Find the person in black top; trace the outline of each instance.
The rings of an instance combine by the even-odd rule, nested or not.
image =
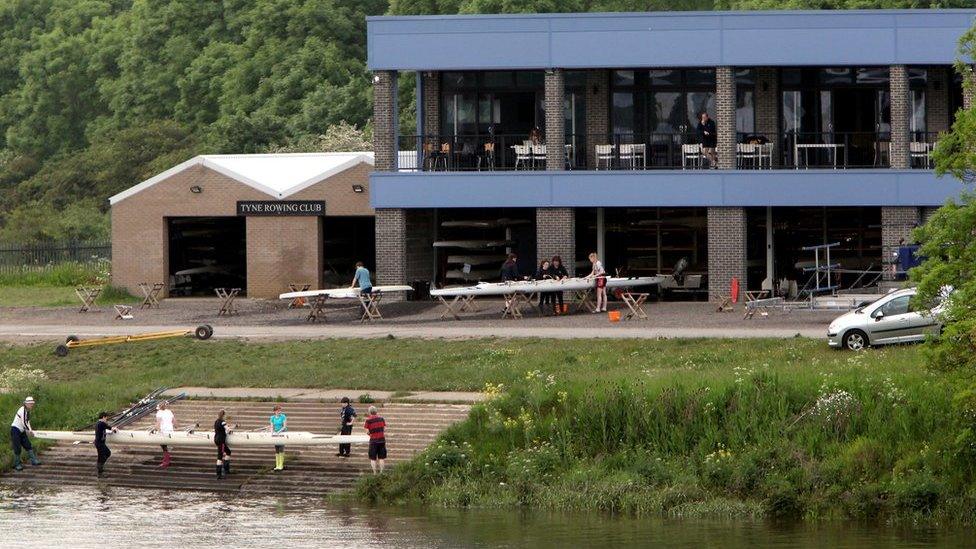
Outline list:
[[[353,425],[357,415],[348,397],[343,397],[341,400],[343,406],[340,410],[340,435],[352,435]],[[339,444],[339,450],[336,457],[349,457],[351,452],[351,444]]]
[[[109,426],[107,419],[109,416],[109,412],[101,412],[98,417],[98,421],[95,430],[95,434],[94,445],[97,451],[97,474],[100,478],[104,473],[104,466],[111,454],[111,452],[106,443],[106,437],[107,431],[117,432],[117,428]]]
[[[535,280],[545,280],[550,279],[550,260],[543,260],[540,264],[535,274]],[[544,306],[548,304],[554,303],[554,299],[553,292],[540,292],[539,299],[539,304],[540,314],[545,314]]]
[[[513,253],[509,253],[506,260],[501,267],[500,276],[503,282],[519,280],[520,277],[517,265],[517,256]]]
[[[549,270],[549,278],[556,280],[563,280],[569,278],[569,274],[562,261],[561,256],[557,255],[551,259]],[[554,306],[555,313],[559,314],[563,312],[564,304],[564,299],[563,292],[553,292],[550,299]]]
[[[717,133],[715,121],[711,120],[706,112],[700,113],[700,121],[697,127],[698,138],[702,148],[703,155],[707,157],[711,168],[717,168],[717,156],[716,152],[717,140]]]
[[[216,474],[219,480],[230,474],[230,458],[232,453],[227,443],[227,435],[233,431],[228,426],[225,420],[226,411],[221,409],[214,424],[214,442],[217,447]]]

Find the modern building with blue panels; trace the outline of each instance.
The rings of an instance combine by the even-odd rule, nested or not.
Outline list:
[[[440,285],[495,278],[504,253],[514,250],[526,275],[544,258],[560,255],[569,266],[586,269],[585,256],[596,250],[610,270],[634,276],[668,273],[684,258],[688,275],[713,297],[725,292],[733,277],[749,288],[769,287],[784,279],[802,284],[813,255],[805,247],[837,242],[830,259],[841,266],[840,283],[850,285],[862,271],[886,271],[900,242],[937,207],[961,191],[959,182],[933,174],[931,153],[939,134],[950,129],[955,113],[974,101],[954,67],[959,37],[973,24],[976,10],[857,10],[853,11],[700,12],[374,17],[368,19],[368,68],[373,71],[375,171],[370,180],[371,201],[377,212],[377,272],[384,284],[428,280]],[[413,76],[416,83],[416,126],[404,127],[397,85]],[[699,125],[704,112],[714,124]]]

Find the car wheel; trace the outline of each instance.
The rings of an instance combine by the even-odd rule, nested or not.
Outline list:
[[[852,351],[859,351],[869,346],[869,342],[866,333],[860,330],[851,330],[844,336],[843,343],[845,348]]]

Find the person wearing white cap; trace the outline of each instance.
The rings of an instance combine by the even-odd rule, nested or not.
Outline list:
[[[35,403],[33,397],[28,396],[24,401],[23,406],[19,408],[11,425],[11,442],[13,453],[13,465],[15,470],[22,470],[21,457],[22,449],[27,451],[28,456],[32,465],[37,466],[42,464],[37,458],[31,444],[28,434],[33,434],[33,430],[30,422],[30,415]]]

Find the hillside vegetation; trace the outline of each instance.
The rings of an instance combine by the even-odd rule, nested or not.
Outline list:
[[[339,149],[368,143],[371,108],[370,78],[366,68],[366,16],[385,14],[437,14],[515,12],[908,7],[971,7],[970,0],[475,0],[0,0],[0,241],[47,241],[63,239],[99,239],[108,237],[106,197],[194,155],[206,153]],[[413,76],[405,75],[401,83],[402,128],[413,123]],[[331,127],[337,139],[322,139]]]

